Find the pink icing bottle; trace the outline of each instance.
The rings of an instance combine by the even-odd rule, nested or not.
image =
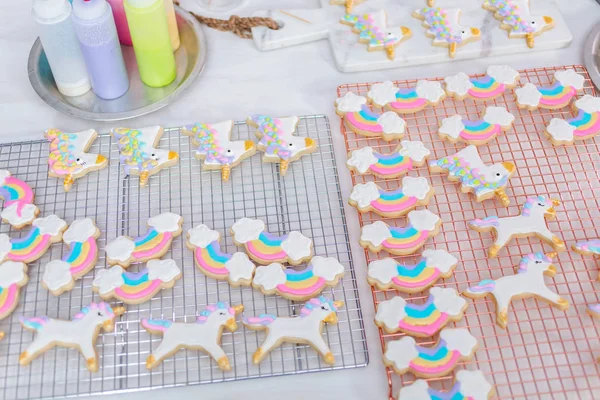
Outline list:
[[[112,9],[113,14],[117,30],[120,43],[127,46],[132,46],[132,41],[124,7],[124,0],[106,0],[110,5]]]

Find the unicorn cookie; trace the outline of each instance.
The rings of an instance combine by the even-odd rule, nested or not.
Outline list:
[[[160,364],[166,358],[174,354],[181,349],[187,349],[203,351],[207,353],[216,361],[219,368],[224,371],[231,371],[231,366],[229,360],[221,346],[221,337],[224,327],[233,332],[237,330],[236,315],[243,311],[243,305],[231,306],[224,302],[219,302],[213,305],[208,305],[200,314],[195,323],[185,323],[159,319],[142,319],[141,324],[144,329],[151,334],[162,335],[163,339],[158,347],[147,357],[146,364],[147,369],[152,369]]]
[[[3,221],[8,223],[17,230],[29,224],[36,218],[39,213],[39,209],[33,204],[34,194],[30,186],[23,181],[12,176],[8,170],[0,170],[0,196],[4,201],[4,208],[0,215]]]
[[[260,266],[256,269],[256,273],[251,285],[266,295],[276,294],[289,300],[298,301],[305,301],[318,295],[327,287],[335,287],[344,274],[344,267],[335,258],[331,257],[327,258],[319,256],[315,256],[310,261],[308,265],[302,270],[296,270],[293,268],[286,268],[282,265],[278,263],[273,263],[267,266]]]
[[[485,76],[472,78],[462,72],[455,75],[444,78],[446,94],[458,100],[463,100],[467,98],[474,100],[491,100],[500,96],[508,89],[513,89],[519,81],[520,77],[519,72],[506,65],[492,65],[487,68]]]
[[[11,238],[5,234],[0,234],[0,263],[7,260],[26,263],[27,264],[37,260],[42,257],[49,247],[54,243],[60,242],[62,238],[63,232],[67,227],[66,222],[55,215],[51,215],[44,218],[38,218],[33,221],[32,226],[28,234],[21,238]]]
[[[552,200],[542,196],[536,196],[527,198],[520,215],[511,217],[502,217],[492,216],[481,219],[476,219],[468,223],[468,226],[475,231],[482,232],[493,231],[495,238],[494,244],[489,250],[488,254],[490,258],[496,257],[499,251],[513,238],[521,238],[535,236],[552,246],[556,252],[566,251],[565,242],[547,228],[545,219],[552,220],[556,218],[556,212],[554,207],[562,204],[557,200]]]
[[[69,246],[69,251],[65,254],[61,260],[53,260],[46,264],[42,280],[42,286],[56,296],[72,289],[76,281],[95,268],[98,257],[98,248],[96,240],[98,239],[101,233],[91,218],[76,219],[64,233],[62,238],[63,242]]]
[[[27,265],[21,262],[5,261],[0,266],[0,321],[10,315],[18,305],[19,296],[21,288],[25,286],[29,281],[27,273]]]
[[[593,317],[596,318],[600,319],[600,304],[596,303],[597,304],[592,304],[588,305],[587,310],[588,314]]]
[[[77,349],[85,359],[87,369],[91,372],[97,372],[99,368],[98,363],[98,355],[95,348],[95,343],[102,328],[106,332],[113,332],[117,316],[122,315],[126,310],[122,307],[112,308],[109,304],[102,302],[92,304],[84,308],[69,321],[55,319],[44,316],[40,317],[21,317],[20,321],[23,328],[36,333],[34,340],[19,357],[19,363],[23,366],[30,364],[37,357],[48,350],[56,346]]]
[[[447,172],[450,181],[461,181],[461,192],[466,193],[473,192],[476,197],[476,201],[479,202],[498,196],[504,206],[508,206],[510,202],[505,192],[509,179],[513,176],[516,171],[515,165],[511,162],[503,162],[490,165],[486,165],[480,157],[476,146],[470,145],[454,154],[431,162],[429,167],[432,173],[440,173]]]
[[[335,101],[336,109],[336,113],[342,118],[349,129],[358,135],[369,137],[377,137],[387,141],[398,139],[404,136],[406,126],[406,122],[394,112],[388,111],[381,114],[371,111],[366,104],[367,100],[362,96],[358,96],[351,92],[347,92],[343,97],[339,98]]]
[[[261,115],[253,115],[247,119],[247,123],[257,129],[256,135],[260,140],[257,147],[259,151],[263,152],[263,162],[271,162],[280,163],[280,174],[285,177],[290,163],[299,159],[304,155],[312,153],[317,150],[317,144],[314,139],[306,137],[298,137],[294,135],[300,119],[297,116],[277,118]]]
[[[419,337],[430,337],[434,335],[447,324],[461,320],[468,305],[455,289],[448,288],[432,287],[427,301],[422,304],[407,303],[402,297],[397,296],[382,302],[378,305],[375,320],[376,325],[382,328],[388,334],[403,332],[409,335]]]
[[[403,140],[394,152],[388,154],[384,154],[377,152],[370,146],[355,150],[349,153],[346,165],[352,171],[360,175],[374,175],[385,179],[396,178],[403,175],[417,167],[424,165],[426,160],[431,153],[420,141],[411,141]]]
[[[478,370],[473,371],[467,370],[461,370],[456,373],[455,383],[449,391],[442,392],[429,387],[427,381],[420,379],[409,385],[402,387],[398,394],[398,400],[473,400],[489,400],[495,393],[494,387],[487,381],[482,371]]]
[[[165,259],[163,260],[150,260],[144,269],[137,273],[125,271],[121,266],[116,265],[107,269],[103,269],[99,270],[92,284],[92,288],[95,293],[99,293],[100,297],[104,300],[109,300],[115,298],[127,304],[140,304],[149,300],[163,289],[169,289],[173,287],[176,281],[182,277],[181,269],[177,265],[173,259]]]
[[[321,296],[309,300],[300,311],[300,316],[280,317],[273,315],[263,314],[258,317],[251,317],[243,318],[244,325],[250,330],[266,330],[267,332],[265,340],[253,355],[253,363],[258,364],[275,348],[286,342],[296,344],[307,344],[314,348],[320,355],[325,363],[331,365],[335,364],[334,356],[322,335],[324,323],[337,324],[337,312],[343,305],[343,301],[333,301]]]
[[[149,219],[147,224],[150,228],[144,235],[136,238],[132,238],[127,236],[121,236],[108,243],[106,247],[106,257],[108,265],[120,265],[125,268],[129,267],[132,263],[143,262],[163,257],[169,249],[173,239],[181,234],[183,219],[180,215],[169,212],[165,212]]]
[[[197,147],[195,157],[203,161],[202,168],[205,170],[221,170],[222,179],[225,181],[229,180],[231,169],[239,164],[245,159],[250,157],[256,153],[256,145],[250,140],[242,140],[234,141],[230,140],[234,122],[229,120],[213,124],[198,123],[191,125],[187,125],[181,129],[182,134],[191,137],[192,144]]]
[[[504,131],[510,130],[515,119],[514,115],[510,113],[503,107],[496,107],[490,106],[485,109],[481,119],[473,121],[466,119],[459,115],[454,115],[450,117],[443,119],[440,127],[437,132],[442,139],[446,139],[453,143],[461,141],[473,145],[481,145],[489,142]]]
[[[234,243],[239,246],[244,246],[248,255],[257,263],[265,265],[273,263],[289,263],[293,265],[298,265],[311,259],[313,255],[313,244],[311,239],[296,231],[292,231],[284,235],[278,236],[265,231],[266,227],[263,221],[255,219],[243,218],[234,223],[231,228],[231,232]]]
[[[426,379],[445,376],[451,373],[459,363],[470,360],[479,346],[476,338],[472,336],[466,328],[445,328],[440,332],[437,344],[432,347],[424,347],[417,344],[414,338],[405,336],[398,340],[388,342],[384,356],[384,364],[393,369],[396,374],[401,375],[407,372],[412,372],[415,376]]]
[[[439,82],[435,81],[419,80],[414,87],[408,88],[400,88],[396,86],[390,81],[386,81],[372,85],[367,94],[367,98],[369,103],[389,111],[393,111],[399,114],[414,113],[422,110],[426,107],[432,107],[437,105],[446,97],[446,93]]]
[[[255,270],[255,265],[249,259],[245,253],[239,252],[232,254],[222,252],[220,244],[220,233],[203,224],[200,224],[187,232],[187,239],[186,244],[187,248],[194,252],[194,258],[197,268],[204,274],[214,279],[221,280],[228,280],[230,284],[235,287],[242,285],[250,286]]]
[[[427,7],[413,11],[413,17],[423,21],[423,25],[427,30],[426,35],[433,39],[433,46],[448,47],[449,58],[454,58],[458,48],[470,42],[480,40],[481,31],[477,28],[464,26],[459,23],[460,19],[461,10],[457,8],[453,9],[446,9],[438,7]]]
[[[490,293],[493,297],[496,305],[497,323],[501,328],[505,329],[508,321],[508,309],[513,298],[518,299],[533,297],[547,302],[561,310],[566,310],[569,306],[568,300],[560,296],[549,289],[544,281],[544,275],[554,277],[556,273],[556,268],[552,263],[552,258],[556,257],[556,253],[545,254],[541,253],[531,253],[521,259],[516,275],[502,277],[496,280],[484,280],[464,291],[463,295],[473,299],[484,298]]]
[[[554,74],[553,84],[549,86],[537,86],[531,83],[527,83],[514,91],[518,108],[525,108],[529,110],[535,110],[539,108],[546,109],[557,109],[566,107],[577,94],[582,92],[585,82],[585,78],[571,69],[556,71]]]
[[[483,4],[483,8],[493,12],[495,18],[501,21],[501,28],[508,31],[508,38],[525,38],[528,48],[534,48],[535,42],[535,37],[554,27],[554,19],[549,16],[532,16],[529,7],[529,0],[485,0]]]
[[[359,34],[359,42],[367,44],[368,51],[373,51],[384,50],[389,60],[395,60],[395,48],[402,42],[411,37],[412,33],[410,29],[404,26],[392,30],[387,27],[387,16],[385,10],[380,10],[372,13],[357,15],[347,13],[342,18],[340,23],[352,26],[354,32]]]
[[[576,252],[582,255],[589,256],[600,256],[600,239],[596,239],[587,241],[579,242],[575,243],[577,244],[572,245],[572,249]]]
[[[63,184],[65,191],[69,191],[75,180],[84,176],[91,172],[105,168],[108,164],[108,160],[103,156],[99,154],[89,154],[87,152],[92,144],[98,136],[97,130],[91,129],[75,133],[69,133],[63,132],[57,129],[50,129],[44,132],[44,136],[50,141],[49,156],[48,160],[49,168],[48,176],[64,179]]]
[[[117,141],[120,154],[120,161],[123,166],[126,175],[140,175],[140,187],[144,187],[147,183],[151,175],[157,174],[161,169],[175,165],[178,161],[179,157],[177,152],[157,148],[163,133],[163,128],[160,126],[153,126],[141,129],[119,128],[112,129],[111,133]]]
[[[577,115],[576,117],[567,119],[553,118],[545,129],[545,133],[554,146],[573,144],[575,140],[579,141],[588,139],[593,137],[600,132],[600,98],[588,95],[584,95],[572,104],[572,109]]]
[[[384,250],[391,254],[398,255],[407,255],[413,253],[423,246],[427,239],[438,234],[441,223],[441,219],[436,215],[427,210],[410,211],[407,216],[408,222],[407,226],[403,228],[391,227],[381,221],[377,221],[369,225],[363,226],[359,242],[361,246],[373,252],[377,253]]]
[[[415,293],[423,291],[435,284],[441,278],[448,278],[452,275],[458,263],[458,259],[444,250],[435,249],[427,249],[422,253],[422,257],[416,265],[401,265],[391,258],[386,258],[379,260],[372,261],[368,266],[368,274],[367,279],[369,284],[376,287],[379,290],[385,290],[394,289],[406,293]]]

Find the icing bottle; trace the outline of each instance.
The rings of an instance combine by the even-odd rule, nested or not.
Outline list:
[[[176,68],[174,55],[169,34],[167,19],[163,0],[125,0],[124,4],[140,75],[142,82],[151,87],[162,87],[171,83],[176,77]]]
[[[129,80],[120,45],[111,7],[105,0],[73,0],[73,21],[76,33],[79,40],[91,82],[92,89],[97,96],[104,99],[115,99],[126,93],[129,87]]]
[[[83,56],[74,29],[71,17],[72,5],[66,0],[33,0],[33,17],[37,25],[40,39],[58,89],[64,96],[77,96],[82,95],[89,91],[91,87]]]
[[[107,0],[112,9],[114,19],[119,37],[120,42],[122,45],[131,46],[132,44],[130,32],[125,12],[123,0]]]
[[[176,13],[175,12],[173,0],[164,0],[165,10],[167,18],[168,27],[173,51],[176,51],[180,46],[180,38],[177,23]]]

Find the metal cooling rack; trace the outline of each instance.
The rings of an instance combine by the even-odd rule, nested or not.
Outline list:
[[[100,135],[90,151],[105,155],[110,161],[108,168],[77,180],[70,192],[64,193],[61,180],[47,177],[48,144],[45,140],[0,145],[0,168],[9,168],[14,175],[27,181],[34,188],[35,202],[43,216],[55,213],[69,223],[77,218],[93,217],[103,233],[99,240],[100,254],[97,269],[75,283],[75,288],[59,297],[51,296],[40,284],[45,264],[52,259],[60,258],[67,247],[55,243],[39,261],[29,264],[30,283],[22,290],[18,308],[10,317],[0,322],[0,329],[8,334],[0,343],[0,399],[22,399],[63,397],[179,386],[359,367],[368,363],[365,335],[335,160],[329,123],[325,116],[310,116],[299,119],[298,135],[314,137],[320,146],[318,152],[292,163],[285,178],[279,175],[277,164],[262,163],[258,154],[232,170],[230,183],[221,182],[220,172],[202,172],[188,138],[181,135],[178,128],[166,129],[159,147],[179,151],[180,163],[151,177],[147,187],[139,190],[137,177],[128,179],[119,164],[117,147],[109,135]],[[162,338],[140,329],[139,320],[146,317],[193,321],[205,305],[220,300],[235,304],[244,303],[246,315],[272,314],[291,315],[299,313],[299,304],[274,296],[265,296],[250,287],[232,288],[228,283],[207,278],[195,268],[192,252],[185,247],[185,232],[196,224],[204,223],[221,232],[225,239],[221,241],[228,253],[236,250],[227,230],[237,220],[245,216],[264,219],[271,233],[280,234],[298,229],[313,239],[316,255],[337,257],[347,270],[338,287],[324,290],[324,295],[344,301],[346,305],[338,312],[339,324],[327,326],[324,333],[337,361],[333,368],[323,364],[317,353],[306,345],[284,345],[276,349],[258,367],[251,363],[252,354],[263,339],[264,333],[246,330],[241,323],[235,333],[223,332],[222,345],[233,367],[231,372],[223,373],[208,356],[201,352],[182,350],[150,372],[145,368],[145,359]],[[89,302],[100,300],[90,289],[95,272],[105,267],[104,250],[106,242],[122,234],[134,236],[147,232],[147,218],[165,211],[176,212],[184,217],[183,235],[175,240],[165,258],[173,258],[183,270],[183,277],[171,290],[164,290],[150,301],[137,306],[126,306],[128,312],[117,322],[115,332],[101,334],[97,342],[100,366],[98,374],[89,373],[77,351],[57,348],[48,351],[29,366],[19,368],[18,357],[32,339],[32,334],[23,330],[18,323],[18,316],[46,315],[67,320]],[[244,123],[237,123],[232,136],[235,139],[253,138],[255,133]],[[1,224],[0,231],[16,237],[27,232],[11,231],[9,224]],[[142,266],[131,266],[130,270],[136,271]]]
[[[496,259],[488,259],[486,253],[493,240],[490,233],[478,233],[467,228],[466,221],[496,213],[500,216],[518,215],[526,196],[544,194],[561,200],[562,204],[557,210],[557,220],[548,222],[550,230],[562,236],[569,246],[576,241],[600,237],[600,138],[579,142],[575,146],[554,147],[542,133],[552,117],[566,118],[573,115],[570,109],[528,111],[517,108],[512,91],[488,103],[447,99],[434,108],[402,116],[407,122],[407,139],[423,141],[432,151],[431,160],[457,152],[464,144],[454,145],[439,138],[437,130],[443,118],[457,113],[476,121],[485,106],[498,105],[506,107],[516,117],[514,129],[478,149],[485,163],[513,160],[518,168],[517,175],[510,180],[507,191],[512,204],[506,209],[495,199],[476,204],[471,196],[460,193],[458,184],[450,182],[445,175],[430,174],[426,166],[408,174],[427,177],[436,189],[436,194],[427,208],[443,219],[441,234],[428,242],[426,248],[444,248],[458,255],[460,262],[453,277],[437,283],[461,291],[483,279],[493,279],[512,274],[522,255],[535,251],[551,251],[550,247],[533,238],[513,240]],[[474,300],[467,299],[469,306],[463,320],[454,325],[468,328],[481,345],[473,360],[462,364],[469,369],[481,369],[495,386],[499,398],[528,399],[597,399],[600,388],[600,369],[596,360],[600,354],[600,324],[585,313],[586,305],[600,300],[600,283],[595,282],[600,265],[590,257],[583,257],[569,250],[558,255],[556,278],[546,278],[549,287],[569,300],[570,308],[564,312],[531,298],[512,302],[507,330],[500,329],[495,323],[495,305],[490,298]],[[596,95],[586,69],[580,65],[521,71],[521,83],[549,84],[556,70],[572,68],[586,77],[584,93]],[[348,152],[368,145],[384,152],[391,152],[397,145],[397,141],[389,143],[356,135],[341,124]],[[388,367],[389,398],[394,399],[400,387],[415,380],[411,374],[397,375]],[[349,91],[365,96],[371,83],[339,86],[338,97]],[[451,389],[453,376],[429,380],[436,389]],[[372,291],[375,305],[400,293],[395,291]],[[386,190],[397,189],[400,180],[382,180],[375,178],[376,183]],[[357,214],[361,226],[382,218],[373,213]],[[380,329],[381,346],[404,335],[387,335]],[[388,256],[384,251],[378,255],[365,250],[367,262]],[[353,185],[375,179],[352,174]],[[427,292],[401,296],[423,302]],[[401,87],[414,87],[416,80],[394,82]],[[412,264],[419,256],[393,258]],[[402,219],[387,219],[390,224],[404,226]],[[417,339],[419,343],[432,344],[434,339]]]

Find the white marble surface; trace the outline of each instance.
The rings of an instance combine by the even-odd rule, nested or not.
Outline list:
[[[600,6],[593,0],[559,0],[558,5],[574,36],[571,47],[559,50],[499,57],[362,73],[346,74],[338,72],[327,40],[270,52],[259,52],[250,40],[241,40],[229,33],[207,30],[209,42],[209,58],[205,71],[178,102],[153,114],[129,121],[130,126],[143,126],[154,124],[176,126],[196,120],[217,121],[230,118],[241,119],[254,112],[284,115],[326,114],[331,121],[343,194],[346,199],[351,190],[350,178],[344,166],[345,151],[333,105],[336,88],[339,84],[450,75],[458,72],[481,73],[489,63],[507,63],[517,69],[581,63],[583,42],[594,24],[600,21]],[[188,399],[256,399],[265,400],[328,399],[387,399],[387,380],[381,360],[381,351],[375,325],[369,322],[374,316],[371,295],[365,279],[358,279],[371,361],[368,367],[352,370],[281,377],[108,396],[102,398],[126,400],[157,398],[164,395]],[[7,141],[41,137],[43,130],[53,126],[73,131],[93,127],[104,133],[115,124],[91,123],[64,116],[47,106],[30,87],[27,76],[27,55],[36,35],[30,13],[31,1],[4,0],[0,4],[0,120],[2,124],[0,140]],[[239,14],[249,15],[254,11],[275,8],[298,9],[318,7],[318,0],[254,0]],[[356,244],[353,251],[358,278],[366,277],[363,251]],[[357,218],[348,217],[351,241],[357,243],[359,232]],[[347,206],[347,216],[357,215],[353,208]],[[182,5],[189,6],[195,0],[185,0]]]

